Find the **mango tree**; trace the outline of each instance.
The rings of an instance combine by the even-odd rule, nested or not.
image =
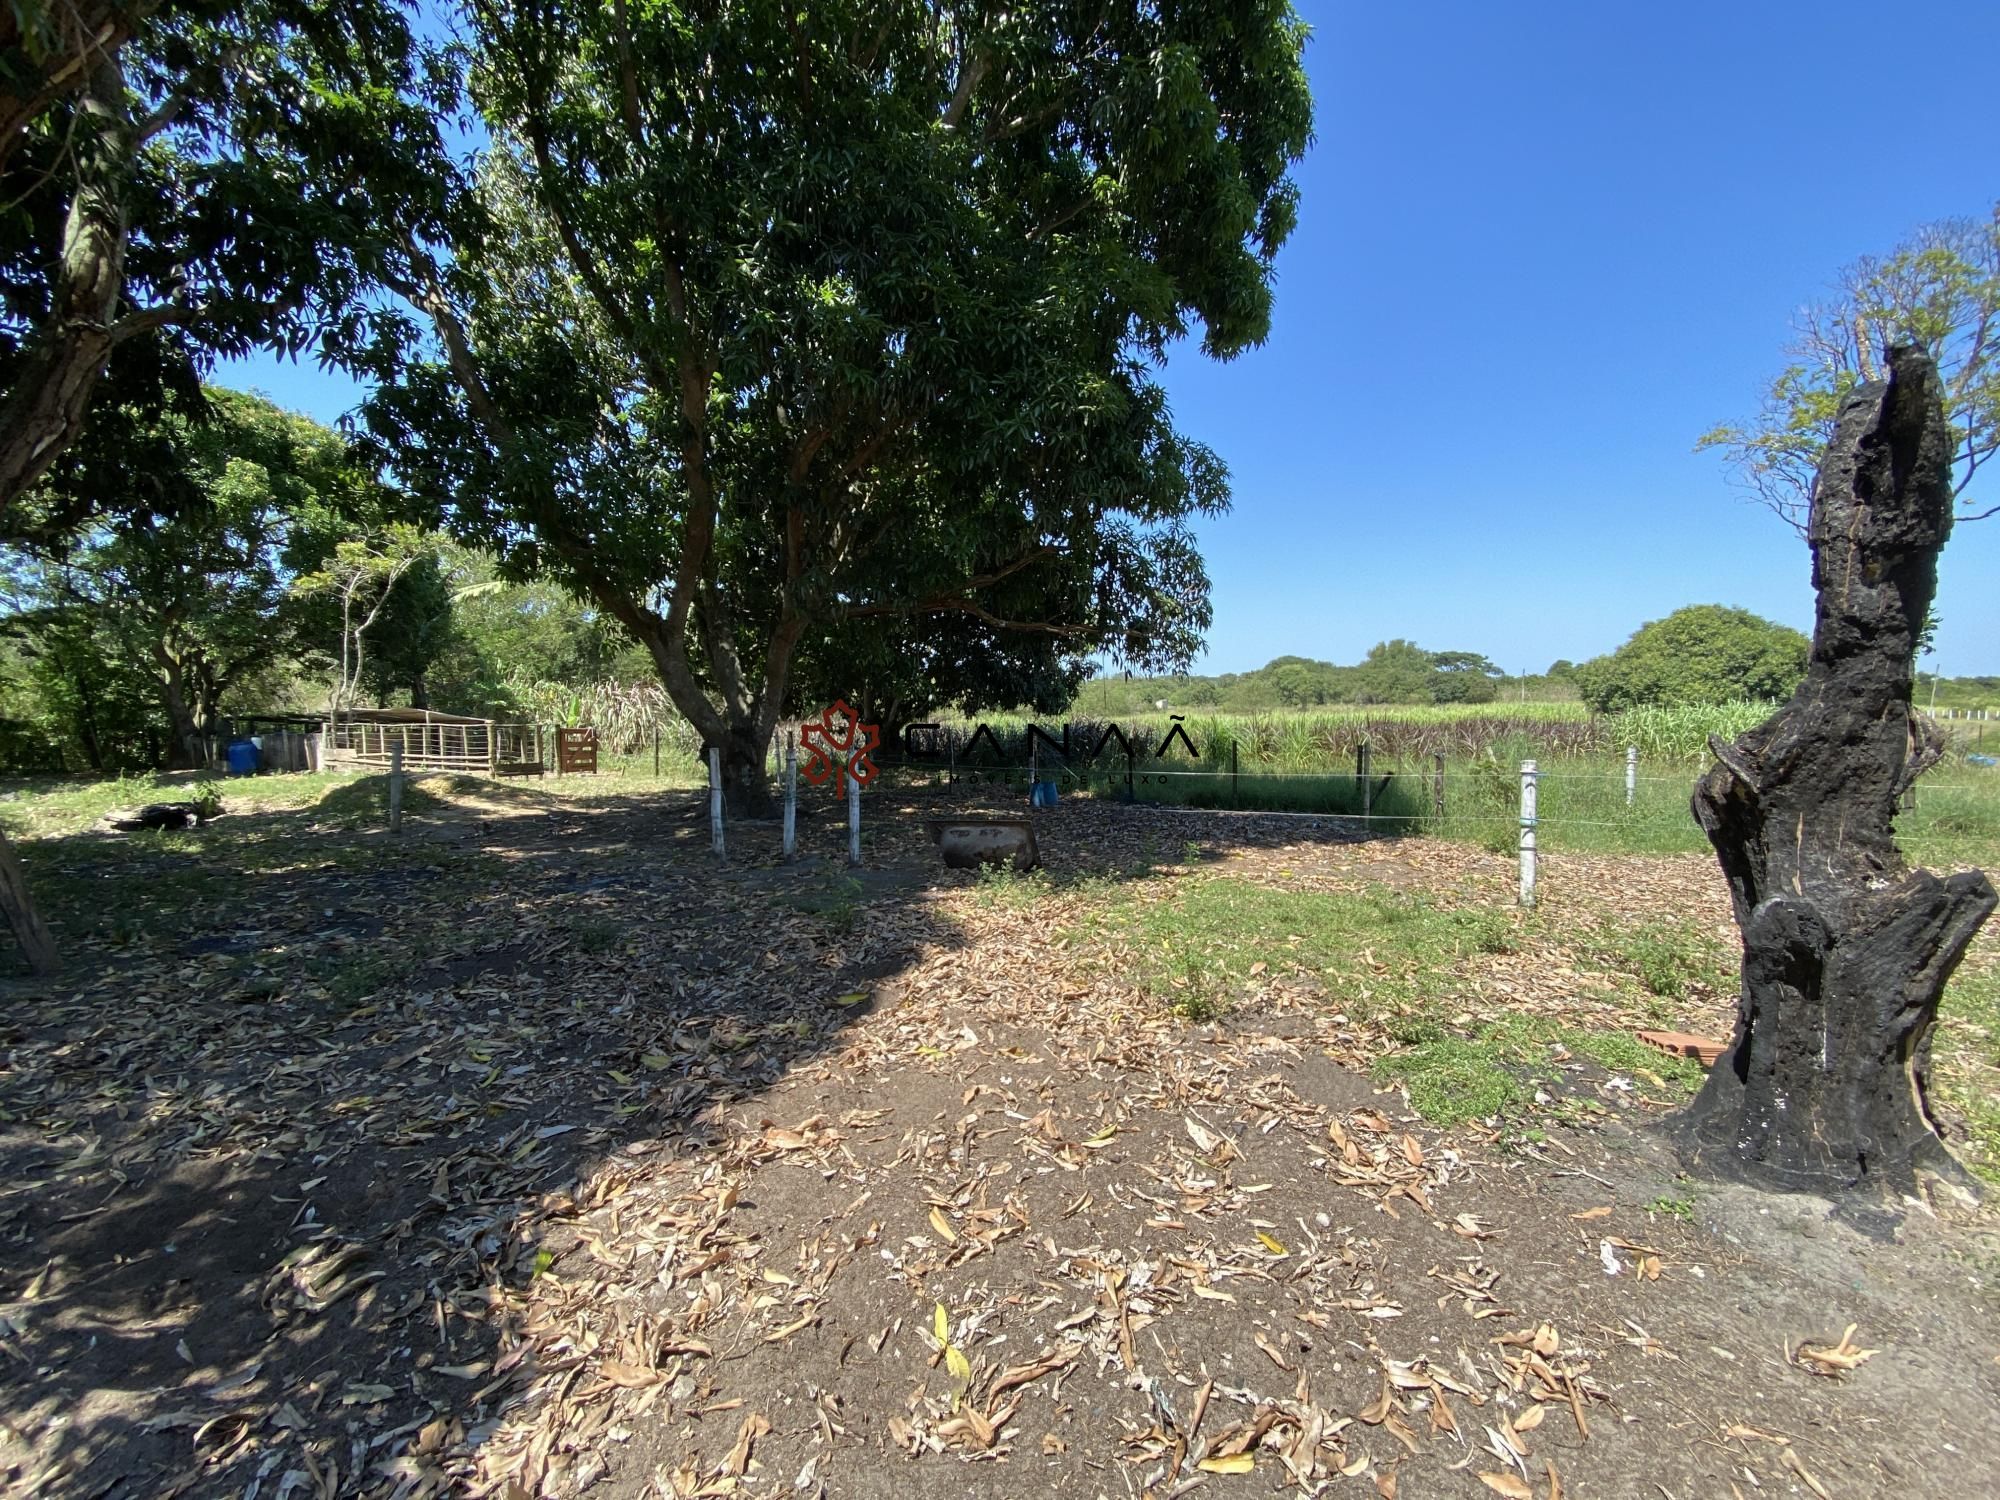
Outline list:
[[[471,85],[491,142],[445,244],[410,230],[399,289],[431,333],[367,409],[385,460],[459,537],[499,550],[514,576],[551,576],[592,600],[643,644],[675,705],[722,754],[726,796],[738,813],[768,807],[763,760],[800,652],[842,627],[875,622],[896,632],[948,617],[978,623],[1002,653],[1024,639],[1166,667],[1189,657],[1208,621],[1207,583],[1190,522],[1227,504],[1227,473],[1215,454],[1174,430],[1156,374],[1169,349],[1198,330],[1205,352],[1225,359],[1263,340],[1271,323],[1273,259],[1294,225],[1291,170],[1311,132],[1302,22],[1283,0],[944,6],[880,0],[703,5],[480,0],[470,11]]]

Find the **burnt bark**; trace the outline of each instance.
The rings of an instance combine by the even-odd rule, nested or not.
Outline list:
[[[1816,484],[1808,530],[1818,602],[1813,648],[1805,681],[1774,718],[1730,744],[1710,740],[1718,762],[1699,782],[1692,803],[1729,883],[1744,952],[1734,1041],[1679,1124],[1686,1153],[1704,1170],[1792,1190],[1906,1192],[1928,1175],[1972,1184],[1945,1147],[1926,1101],[1931,1037],[1942,989],[1997,899],[1983,873],[1940,877],[1905,865],[1891,826],[1899,799],[1942,751],[1937,730],[1911,710],[1915,643],[1936,587],[1936,561],[1952,527],[1951,439],[1935,364],[1916,348],[1889,350],[1890,379],[1858,387],[1844,402]]]

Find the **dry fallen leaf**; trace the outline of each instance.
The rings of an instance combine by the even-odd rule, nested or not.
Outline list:
[[[1782,1455],[1783,1460],[1809,1489],[1822,1500],[1833,1500],[1828,1491],[1804,1466],[1793,1449],[1787,1446]]]
[[[1511,1500],[1534,1500],[1533,1490],[1527,1483],[1512,1473],[1480,1472],[1477,1477],[1488,1489]]]
[[[740,1477],[745,1473],[749,1465],[752,1446],[756,1439],[771,1431],[769,1421],[761,1415],[753,1412],[744,1418],[740,1427],[736,1442],[722,1463],[722,1471],[725,1475]]]
[[[1832,1375],[1853,1370],[1879,1351],[1861,1348],[1853,1344],[1853,1336],[1858,1328],[1858,1324],[1848,1324],[1838,1344],[1830,1347],[1821,1347],[1801,1343],[1794,1358],[1799,1361],[1809,1361],[1817,1368],[1816,1373]]]
[[[607,1359],[600,1364],[599,1372],[604,1379],[615,1386],[628,1389],[642,1389],[662,1382],[665,1378],[659,1371],[637,1367],[613,1360]]]
[[[1196,1466],[1200,1471],[1219,1474],[1249,1474],[1254,1472],[1255,1465],[1254,1456],[1247,1452],[1201,1459]]]

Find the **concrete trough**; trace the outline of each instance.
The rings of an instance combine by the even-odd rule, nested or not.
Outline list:
[[[1010,865],[1019,872],[1035,869],[1040,862],[1034,827],[1028,818],[927,818],[925,825],[948,867],[955,869],[973,869],[985,864]]]

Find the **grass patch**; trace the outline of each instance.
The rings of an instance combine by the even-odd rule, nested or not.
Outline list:
[[[174,942],[217,926],[253,924],[258,902],[305,900],[322,907],[361,907],[421,888],[440,890],[488,876],[497,864],[486,855],[415,839],[372,838],[364,842],[346,836],[354,829],[381,829],[373,801],[383,779],[298,775],[215,782],[179,775],[51,786],[0,805],[14,829],[28,833],[18,848],[35,897],[61,942],[86,941],[127,948],[159,941]],[[109,835],[94,828],[106,810],[151,800],[188,800],[204,786],[220,786],[229,814],[199,828]],[[405,789],[412,809],[433,805],[437,798],[413,785]],[[270,798],[275,800],[251,805],[247,795]]]
[[[1412,1107],[1430,1123],[1444,1127],[1516,1112],[1531,1098],[1523,1078],[1498,1048],[1489,1042],[1459,1037],[1443,1037],[1378,1060],[1374,1070],[1376,1078],[1402,1083]]]
[[[857,920],[866,889],[859,880],[840,872],[828,872],[815,880],[812,886],[793,897],[793,905],[820,918],[832,933],[842,935],[852,932]]]
[[[1645,1205],[1647,1212],[1692,1223],[1695,1215],[1695,1205],[1692,1196],[1662,1195]]]
[[[1046,873],[1039,871],[1020,872],[1010,863],[981,865],[976,876],[976,888],[981,905],[1018,909],[1032,905],[1048,894],[1050,887]]]
[[[350,773],[306,773],[230,779],[207,772],[177,771],[95,780],[44,778],[10,784],[0,799],[0,820],[11,838],[28,840],[61,836],[90,829],[112,810],[153,802],[197,800],[205,791],[219,795],[229,816],[315,805],[334,791],[357,781]]]
[[[1649,923],[1632,929],[1605,925],[1596,935],[1592,957],[1603,968],[1632,976],[1654,997],[1681,998],[1699,987],[1722,993],[1732,987],[1729,960],[1721,945],[1682,925]]]
[[[323,981],[330,995],[343,1006],[356,1006],[402,978],[406,972],[405,966],[387,955],[364,954],[340,960],[326,968]]]
[[[1934,1044],[1933,1086],[1942,1102],[1964,1119],[1967,1136],[1952,1143],[1965,1164],[1988,1181],[2000,1185],[2000,962],[1988,954],[1980,967],[1963,966],[1945,992]]]
[[[1389,1018],[1448,989],[1459,961],[1472,953],[1507,951],[1515,941],[1514,917],[1504,912],[1446,909],[1424,899],[1380,888],[1361,893],[1284,891],[1222,877],[1177,882],[1162,898],[1122,889],[1085,914],[1083,932],[1113,945],[1118,963],[1165,1003],[1187,1013],[1191,1007],[1207,1015],[1222,1014],[1246,985],[1265,973],[1312,976],[1327,990],[1331,1004],[1367,1018]]]
[[[1664,1056],[1623,1032],[1594,1032],[1516,1016],[1464,1033],[1435,1034],[1377,1060],[1373,1072],[1378,1079],[1402,1083],[1414,1109],[1432,1124],[1447,1127],[1473,1120],[1524,1113],[1532,1101],[1537,1078],[1552,1079],[1564,1055],[1586,1058],[1614,1075],[1632,1075],[1674,1098],[1690,1097],[1699,1086],[1703,1071],[1692,1061]]]
[[[619,946],[625,937],[626,923],[609,916],[591,915],[572,922],[571,929],[578,951],[589,954],[605,953]]]

